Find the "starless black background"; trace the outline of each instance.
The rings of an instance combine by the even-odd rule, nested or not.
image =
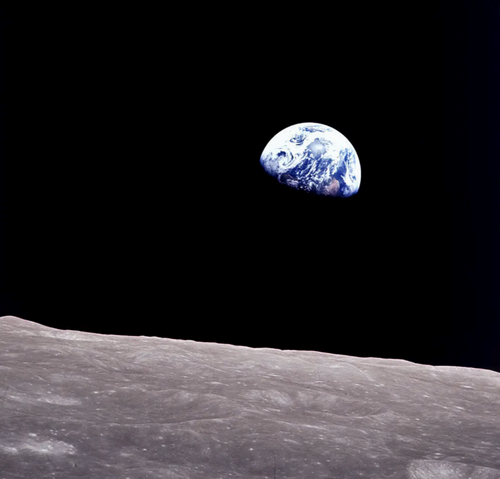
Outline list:
[[[172,7],[170,11],[134,6],[113,9],[58,6],[2,12],[4,121],[1,169],[1,312],[55,327],[114,334],[150,335],[255,346],[317,350],[350,355],[400,358],[425,363],[500,369],[500,269],[499,190],[500,186],[499,113],[500,10],[498,2],[431,2],[380,5],[366,2],[322,2],[295,4]],[[260,169],[259,157],[267,142],[282,128],[305,121],[323,122],[342,132],[354,145],[361,160],[362,178],[360,193],[349,199],[320,198],[282,187]]]

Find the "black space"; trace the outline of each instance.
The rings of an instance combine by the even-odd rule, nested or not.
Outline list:
[[[383,6],[358,2],[287,4],[280,8],[254,4],[176,8],[169,12],[151,9],[87,10],[71,7],[2,12],[2,87],[5,99],[0,188],[1,315],[14,315],[50,326],[103,333],[149,335],[267,347],[320,350],[339,354],[401,358],[424,363],[500,369],[500,222],[500,9],[498,1],[437,1]],[[306,121],[325,123],[342,132],[354,144],[362,164],[361,192],[349,199],[324,199],[281,187],[261,171],[259,155],[272,136],[289,125]]]

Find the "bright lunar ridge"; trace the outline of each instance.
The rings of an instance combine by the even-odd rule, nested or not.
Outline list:
[[[263,151],[260,160],[261,164],[267,173],[274,177],[282,184],[298,189],[324,196],[348,197],[357,193],[360,187],[361,175],[361,168],[357,153],[352,145],[346,137],[336,130],[326,125],[315,123],[300,123],[284,129],[272,138]]]

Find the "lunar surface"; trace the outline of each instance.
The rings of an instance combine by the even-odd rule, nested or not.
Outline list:
[[[355,479],[500,479],[500,374],[488,370],[426,366],[400,360],[353,357],[306,351],[284,351],[151,337],[114,336],[53,329],[8,315],[0,319],[0,479],[22,478],[177,479]]]

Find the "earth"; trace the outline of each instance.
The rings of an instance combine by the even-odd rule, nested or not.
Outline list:
[[[341,197],[348,197],[357,193],[360,187],[361,175],[361,169],[358,156],[353,146],[343,134],[329,126],[317,123],[301,123],[285,128],[273,137],[262,152],[260,162],[265,171],[286,186],[324,196]]]

